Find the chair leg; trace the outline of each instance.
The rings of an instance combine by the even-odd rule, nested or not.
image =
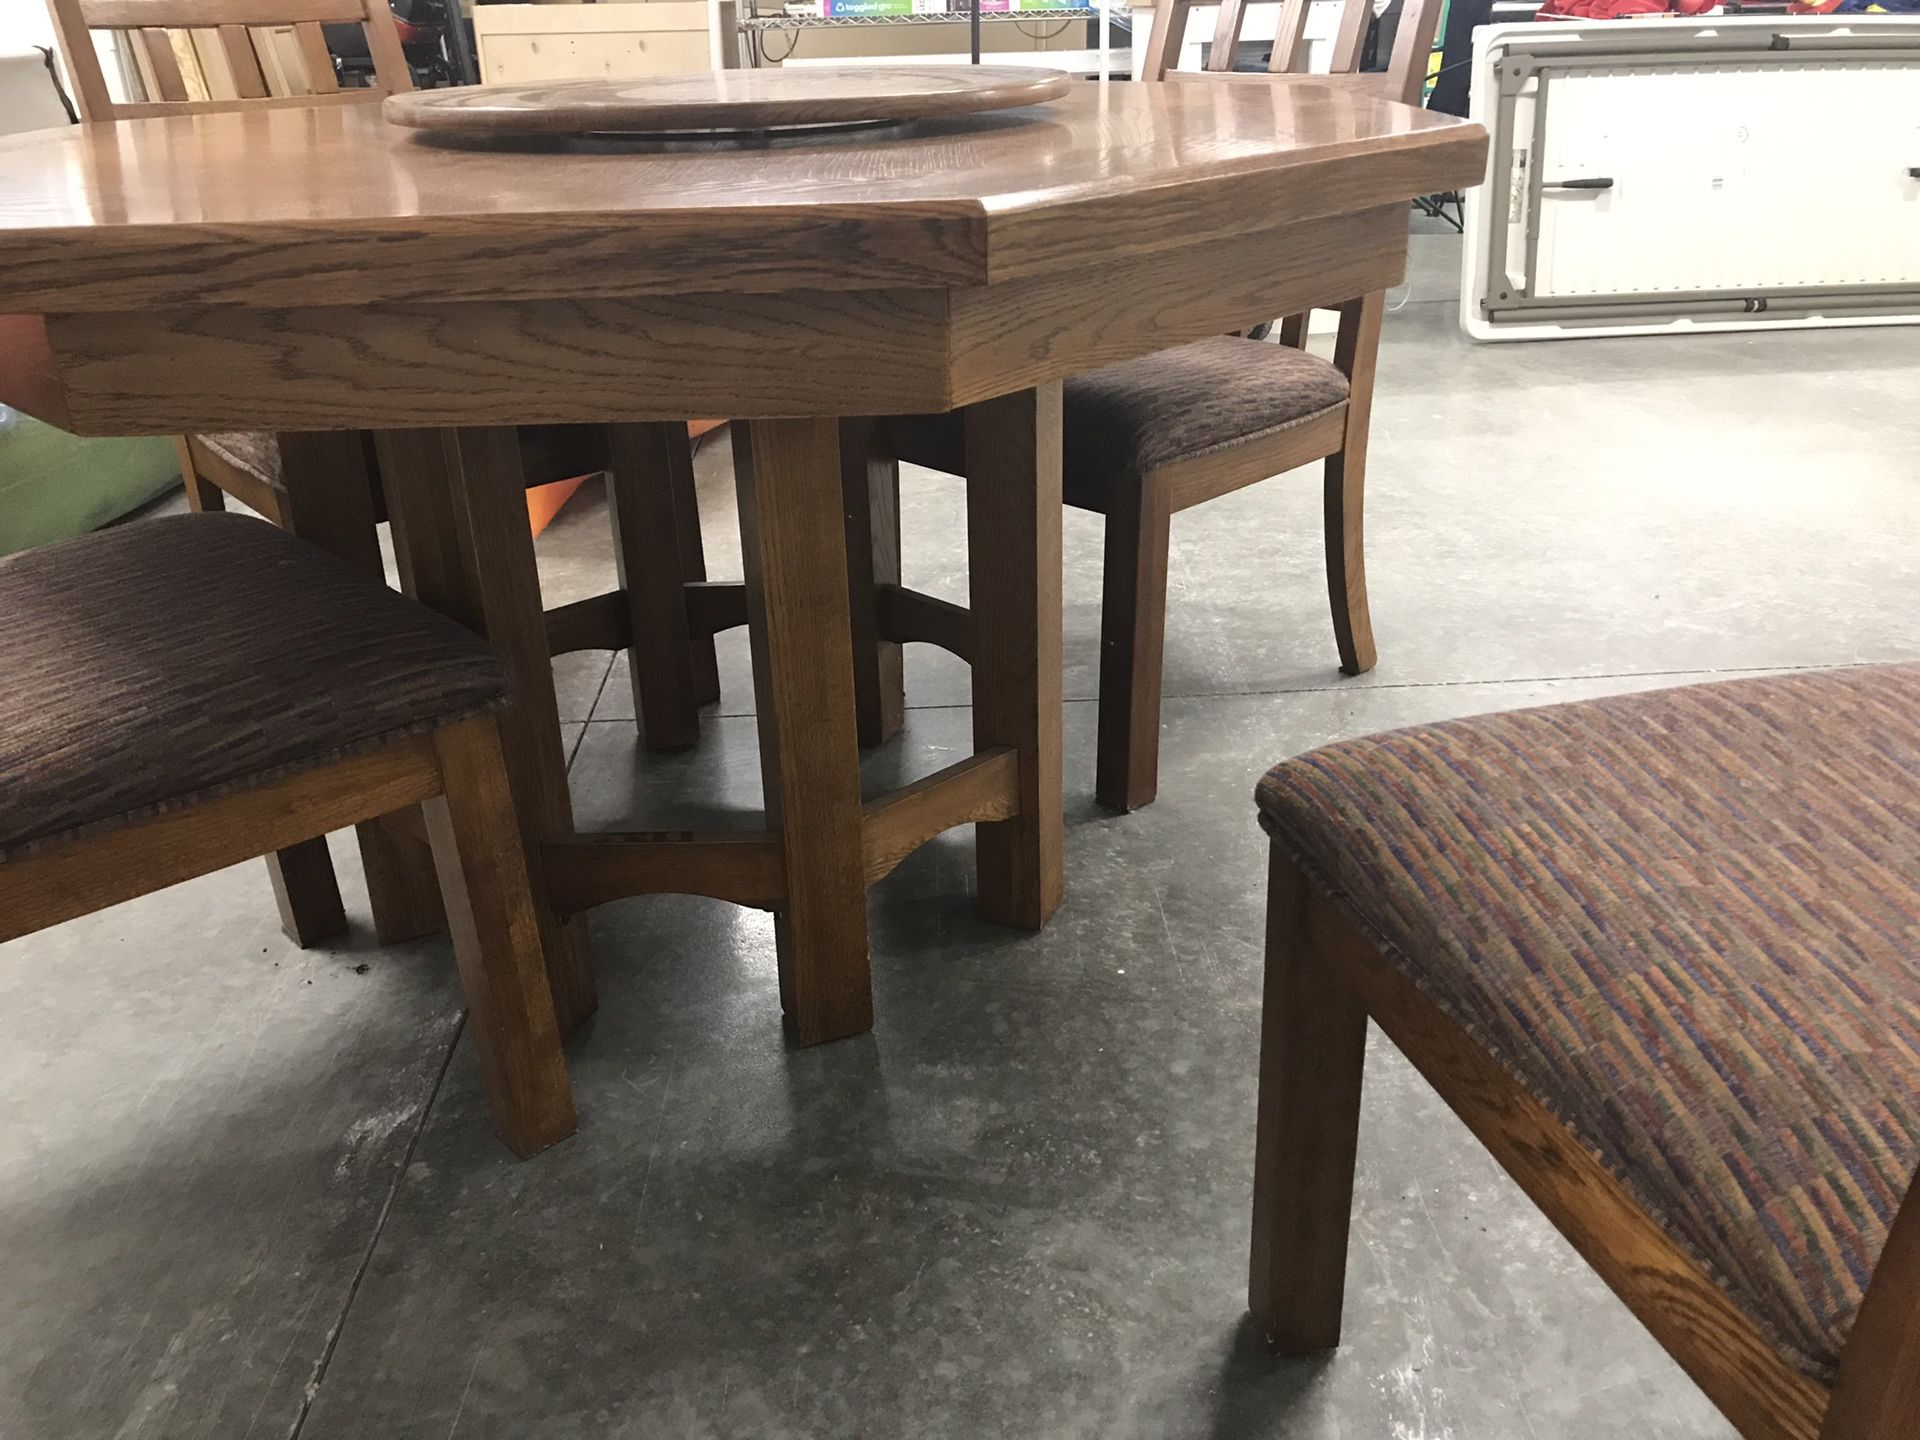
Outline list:
[[[225,494],[216,486],[199,474],[192,457],[186,436],[176,436],[174,441],[184,489],[190,510],[196,513],[225,511]]]
[[[1366,584],[1363,525],[1364,453],[1329,456],[1325,462],[1324,497],[1328,592],[1341,672],[1350,676],[1362,674],[1376,666],[1377,654],[1371,623]]]
[[[705,582],[707,575],[696,479],[692,462],[692,447],[690,437],[682,449],[675,449],[685,462],[670,466],[669,477],[673,494],[673,507],[681,580],[687,584]],[[695,701],[699,704],[717,703],[721,696],[714,637],[708,634],[692,637],[691,646]]]
[[[540,940],[540,928],[496,722],[489,715],[450,726],[434,737],[444,794],[423,806],[479,1058],[498,1133],[517,1154],[528,1157],[573,1133],[577,1122]]]
[[[364,440],[359,432],[283,432],[279,434],[284,492],[280,513],[266,518],[384,583],[385,577]],[[407,816],[390,816],[361,824],[357,830],[376,938],[383,947],[440,932],[445,924],[431,857],[418,842],[418,824],[409,828]]]
[[[1285,1354],[1331,1349],[1339,1343],[1367,1025],[1365,1008],[1312,951],[1306,932],[1308,882],[1276,846],[1270,857],[1265,974],[1261,1036],[1249,1306],[1272,1346]]]
[[[1378,292],[1343,306],[1334,362],[1351,382],[1345,442],[1341,451],[1325,460],[1324,521],[1329,596],[1341,671],[1352,676],[1372,670],[1377,658],[1368,603],[1364,557],[1363,503],[1371,400],[1385,293]]]
[[[319,945],[346,932],[347,923],[337,880],[324,838],[317,838],[266,857],[270,879],[284,933],[301,949]],[[187,501],[193,513],[225,511],[225,493],[197,470],[187,438],[179,435],[174,440]],[[268,516],[277,523],[280,517]]]
[[[879,637],[876,624],[876,586],[901,582],[901,547],[898,461],[873,452],[871,420],[850,419],[841,421],[840,438],[843,497],[846,519],[857,727],[861,748],[871,748],[890,740],[904,725],[903,646]]]
[[[1101,804],[1126,813],[1151,803],[1156,794],[1171,514],[1164,489],[1149,476],[1136,485],[1120,485],[1106,518],[1101,627],[1096,797]]]
[[[609,426],[608,495],[619,583],[626,596],[632,634],[628,655],[630,682],[643,741],[649,750],[674,750],[694,745],[699,739],[699,682],[685,604],[680,487],[691,474],[691,456],[685,424],[652,423]]]
[[[284,932],[300,948],[312,947],[343,934],[348,928],[341,895],[325,837],[317,837],[265,857]]]

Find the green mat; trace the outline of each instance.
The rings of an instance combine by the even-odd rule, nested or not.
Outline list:
[[[0,556],[91,531],[154,499],[179,483],[179,466],[171,438],[82,439],[0,405]]]

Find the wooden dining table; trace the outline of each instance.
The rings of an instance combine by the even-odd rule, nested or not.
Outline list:
[[[567,1030],[595,1006],[583,913],[627,895],[689,892],[774,911],[784,1012],[802,1044],[852,1035],[872,1026],[866,891],[920,844],[955,825],[977,824],[977,905],[989,920],[1038,929],[1062,901],[1061,381],[1092,368],[1394,285],[1404,276],[1410,198],[1478,182],[1487,140],[1480,127],[1378,98],[1354,84],[1075,83],[1062,100],[1008,112],[784,139],[529,143],[519,148],[436,142],[384,123],[378,106],[286,107],[30,133],[0,142],[0,400],[85,436],[280,431],[306,485],[365,485],[355,432],[374,431],[404,589],[486,635],[511,662],[517,698],[505,721],[511,783],[545,907],[539,940]],[[680,598],[691,633],[749,627],[764,784],[764,824],[746,833],[576,833],[549,657],[632,642],[631,612],[618,589],[543,617],[514,425],[580,422],[621,427],[709,414],[734,416],[745,583],[688,585]],[[893,583],[855,594],[847,575],[841,418],[965,409],[970,606],[946,606]],[[862,801],[850,637],[856,610],[888,638],[963,649],[972,665],[974,753],[902,790]]]

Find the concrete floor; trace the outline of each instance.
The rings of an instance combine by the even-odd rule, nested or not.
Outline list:
[[[573,1050],[581,1133],[534,1163],[517,1164],[491,1138],[445,945],[296,951],[279,936],[260,869],[247,865],[4,948],[0,968],[0,1433],[9,1439],[257,1437],[1297,1437],[1302,1440],[1723,1440],[1733,1434],[1387,1046],[1376,1043],[1364,1121],[1345,1348],[1316,1362],[1270,1363],[1243,1321],[1263,853],[1249,790],[1266,763],[1328,740],[1414,721],[1770,668],[1920,658],[1914,538],[1920,531],[1920,345],[1902,329],[1471,348],[1454,331],[1456,240],[1419,234],[1408,302],[1388,318],[1375,412],[1368,541],[1381,666],[1359,681],[1337,678],[1322,586],[1315,476],[1257,486],[1176,522],[1161,800],[1125,819],[1090,806],[1100,534],[1091,516],[1067,515],[1067,905],[1038,937],[985,926],[970,911],[970,837],[958,831],[921,850],[872,897],[877,1026],[871,1036],[803,1052],[782,1045],[768,917],[690,898],[631,901],[594,914],[604,1008]],[[726,698],[697,754],[637,755],[624,676],[607,655],[569,657],[559,669],[580,813],[587,824],[745,823],[759,792],[743,642],[723,640]],[[911,651],[906,734],[869,762],[875,784],[936,768],[967,743],[964,672]],[[905,503],[909,582],[962,595],[962,505],[954,483],[912,474]],[[601,588],[608,568],[599,503],[577,504],[541,544],[551,599]],[[701,453],[711,552],[722,576],[739,565],[724,445]],[[354,906],[353,847],[335,840]]]

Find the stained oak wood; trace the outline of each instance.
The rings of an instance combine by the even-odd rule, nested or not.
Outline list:
[[[1249,1306],[1270,1343],[1284,1353],[1298,1354],[1333,1348],[1340,1338],[1367,1028],[1367,1011],[1314,950],[1305,926],[1310,889],[1298,871],[1276,847],[1269,868]]]
[[[851,135],[761,147],[666,146],[646,153],[496,154],[422,144],[361,106],[196,116],[122,137],[84,127],[0,140],[0,258],[14,311],[124,311],[197,305],[298,306],[319,301],[313,277],[328,277],[327,303],[349,307],[420,300],[422,273],[448,301],[974,286],[1023,274],[1082,270],[1090,248],[1109,261],[1377,206],[1480,178],[1486,144],[1481,127],[1326,87],[1182,82],[1156,86],[1075,86],[1061,102],[1017,119],[927,122],[883,144]]]
[[[396,549],[403,554],[402,581],[410,593],[486,637],[505,657],[514,682],[514,702],[499,719],[520,828],[529,854],[572,834],[573,822],[537,570],[524,504],[525,479],[515,432],[499,429],[381,432],[375,437]],[[598,1004],[583,918],[562,921],[544,902],[540,907],[542,948],[562,1034],[571,1034]]]
[[[697,482],[693,464],[692,436],[675,442],[668,481],[672,494],[674,530],[679,574],[685,587],[705,583],[707,574]],[[694,700],[702,705],[719,701],[721,694],[717,657],[711,631],[692,634],[691,655],[694,678]],[[687,430],[676,422],[673,428],[684,436]]]
[[[840,422],[840,453],[849,573],[856,714],[860,744],[864,749],[884,743],[902,728],[905,714],[903,660],[900,643],[880,630],[878,612],[880,587],[899,587],[901,550],[898,460],[874,449],[874,422],[857,417]]]
[[[777,130],[782,128],[942,118],[1042,104],[1065,95],[1071,83],[1064,72],[1023,66],[889,66],[803,69],[771,68],[550,81],[537,84],[494,84],[419,92],[390,99],[384,109],[389,123],[430,132],[489,137],[567,134]]]
[[[430,739],[424,735],[292,777],[0,865],[0,943],[297,843],[310,837],[423,801],[438,789]]]
[[[1210,281],[1196,294],[1189,271],[1152,257],[1089,268],[1051,283],[1027,280],[950,293],[880,291],[857,295],[703,295],[641,300],[266,310],[223,306],[189,312],[59,316],[48,323],[70,428],[93,432],[288,428],[494,420],[507,393],[519,413],[541,422],[668,420],[716,408],[770,416],[862,411],[878,402],[899,413],[949,409],[1055,373],[1075,373],[1234,328],[1263,314],[1393,285],[1405,274],[1406,211],[1399,206],[1195,245],[1187,257]],[[1111,285],[1124,285],[1133,298],[1127,306],[1111,305]],[[767,366],[769,351],[791,357],[787,365]],[[277,383],[261,386],[264,365]]]
[[[619,584],[627,602],[629,681],[644,743],[652,750],[673,750],[696,744],[700,732],[694,649],[685,606],[681,534],[676,515],[677,491],[691,476],[691,460],[684,423],[608,426],[610,458],[607,490]]]
[[[928,839],[962,824],[1008,821],[1017,814],[1020,801],[1018,753],[1007,746],[982,750],[912,784],[866,804],[862,818],[866,884],[875,884]]]
[[[632,625],[627,594],[624,590],[613,590],[547,609],[544,618],[549,650],[553,656],[584,650],[623,650],[632,640]]]
[[[701,895],[748,907],[778,912],[787,896],[785,866],[779,839],[768,833],[596,832],[549,844],[543,850],[549,900],[562,915],[572,915],[613,900],[640,895],[669,893]]]
[[[542,956],[539,912],[532,889],[527,852],[522,846],[497,725],[490,716],[441,729],[432,738],[443,793],[425,805],[425,820],[438,868],[470,1023],[498,1132],[516,1153],[527,1157],[574,1133],[575,1114],[553,1001]]]
[[[1062,901],[1062,714],[1061,389],[1058,381],[972,406],[965,415],[970,606],[977,634],[993,640],[977,647],[972,663],[975,751],[1010,745],[1019,757],[1018,809],[1013,817],[977,827],[978,898],[984,917],[1026,929],[1041,928]]]
[[[343,901],[325,838],[317,835],[266,857],[266,862],[283,932],[300,948],[312,947],[343,934],[348,927]]]
[[[977,645],[971,612],[965,607],[903,586],[883,584],[876,588],[876,624],[880,634],[897,643],[920,641],[933,644],[964,660],[970,660]]]
[[[748,602],[745,586],[737,582],[688,582],[685,595],[690,625],[696,634],[713,635],[728,629],[745,627],[748,622]]]
[[[783,997],[803,1040],[866,1026],[865,817],[858,790],[837,416],[981,405],[968,424],[986,477],[968,524],[995,588],[965,625],[874,584],[875,629],[922,627],[979,653],[978,745],[1017,753],[1018,813],[980,823],[982,906],[1015,924],[1039,924],[1059,900],[1058,383],[1062,376],[1318,302],[1310,264],[1365,293],[1400,277],[1407,197],[1478,175],[1486,141],[1478,128],[1396,107],[1354,86],[1073,87],[1057,104],[1007,115],[919,122],[886,136],[817,136],[753,146],[556,144],[534,155],[424,142],[331,95],[250,114],[155,120],[112,137],[67,135],[0,141],[0,252],[15,309],[44,313],[45,380],[33,392],[86,433],[384,428],[382,471],[404,456],[389,496],[406,585],[501,644],[523,689],[505,720],[508,771],[530,845],[569,844],[563,757],[525,732],[528,693],[551,728],[549,646],[617,624],[593,605],[545,623],[496,424],[675,421],[690,413],[749,415],[741,472],[750,582],[744,587],[688,585],[682,597],[694,636],[754,618],[770,828],[781,849]],[[549,912],[541,926],[562,1029],[591,1006],[569,1003],[567,934]],[[1119,307],[1087,278],[1090,249],[1142,302]]]
[[[116,29],[146,26],[167,28],[289,25],[304,22],[357,23],[364,19],[365,9],[360,0],[71,0],[72,6],[91,28]]]
[[[1814,1440],[1820,1433],[1827,1392],[1789,1366],[1757,1327],[1633,1200],[1626,1190],[1554,1116],[1395,968],[1331,901],[1310,888],[1296,935],[1329,973],[1334,973],[1501,1165],[1748,1440]]]
[[[387,0],[49,0],[49,7],[82,119],[91,122],[186,116],[199,117],[290,106],[338,105],[361,106],[413,85]],[[320,22],[356,24],[361,28],[374,64],[373,86],[344,91],[339,84]],[[93,31],[119,31],[133,38],[146,98],[114,101],[91,37]],[[268,76],[282,73],[278,63],[263,63],[261,50],[282,27],[290,27],[302,77],[297,93],[272,94]],[[224,71],[230,93],[209,94],[208,65]],[[200,51],[192,37],[209,32],[217,34],[217,51]],[[181,70],[181,55],[195,64],[191,79]]]
[[[1328,592],[1341,671],[1354,676],[1374,668],[1377,657],[1367,593],[1364,548],[1364,489],[1371,406],[1385,299],[1383,292],[1375,291],[1342,306],[1334,363],[1349,378],[1349,400],[1344,413],[1345,433],[1341,444],[1327,454],[1323,480],[1323,519]]]
[[[1916,1177],[1897,1213],[1841,1359],[1839,1375],[1821,1434],[1821,1440],[1902,1440],[1920,1433],[1920,1177]]]
[[[1102,579],[1096,797],[1106,807],[1125,812],[1144,807],[1156,798],[1171,515],[1169,486],[1151,474],[1136,485],[1119,485],[1107,506]]]
[[[784,851],[786,900],[775,925],[783,1007],[799,1043],[810,1044],[863,1032],[872,1026],[865,872],[837,421],[819,420],[735,422],[733,438],[767,824]]]
[[[385,570],[374,517],[372,485],[359,436],[340,432],[284,432],[277,437],[281,458],[282,486],[268,515],[277,523],[384,584]],[[376,936],[385,945],[441,932],[446,922],[432,853],[416,841],[405,823],[381,816],[361,824],[357,831]]]

